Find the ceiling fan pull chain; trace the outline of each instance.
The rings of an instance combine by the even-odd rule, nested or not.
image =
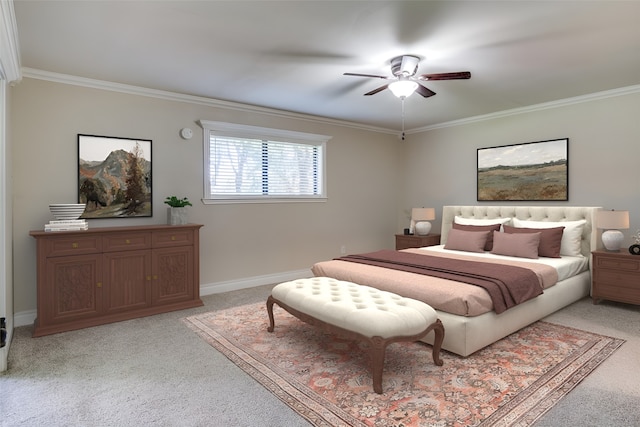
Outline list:
[[[402,137],[401,137],[404,142],[405,138],[405,115],[404,102],[404,98],[405,97],[401,98],[402,112]]]

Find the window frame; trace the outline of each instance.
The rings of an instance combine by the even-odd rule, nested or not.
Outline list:
[[[324,202],[327,198],[326,177],[326,146],[331,137],[324,135],[232,123],[204,120],[199,120],[198,124],[203,128],[203,193],[202,203],[207,204],[270,203],[320,202]],[[237,138],[257,139],[280,142],[318,146],[320,163],[318,171],[321,175],[319,182],[321,190],[319,195],[292,195],[286,196],[280,195],[276,196],[264,195],[233,195],[225,194],[215,195],[211,194],[210,181],[210,153],[212,135],[223,136]]]

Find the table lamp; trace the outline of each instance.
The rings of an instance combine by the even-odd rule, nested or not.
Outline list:
[[[606,230],[602,235],[602,241],[605,248],[610,251],[619,251],[624,239],[624,236],[620,229],[629,229],[629,211],[601,210],[597,212],[596,217],[597,228]]]
[[[435,219],[435,208],[412,208],[412,219],[413,227],[415,234],[421,235],[425,235],[429,234],[432,226],[430,221]]]

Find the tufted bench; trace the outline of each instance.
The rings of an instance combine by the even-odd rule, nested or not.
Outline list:
[[[273,332],[274,328],[273,304],[276,303],[285,310],[305,322],[320,327],[326,331],[369,343],[372,359],[373,388],[376,393],[382,393],[382,375],[386,347],[391,343],[402,341],[417,341],[433,329],[435,334],[432,356],[435,364],[441,367],[443,363],[439,356],[444,334],[444,328],[433,308],[422,302],[370,287],[326,277],[315,277],[286,282],[275,286],[267,301],[267,308],[270,324],[267,331]]]

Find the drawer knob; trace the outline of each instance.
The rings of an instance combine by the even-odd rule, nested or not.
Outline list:
[[[74,243],[76,242],[72,243],[72,248],[78,248],[79,244],[78,246],[78,243]]]
[[[130,244],[130,240],[128,239],[126,239],[125,242],[126,244]]]
[[[171,238],[172,241],[175,241],[176,239],[176,237],[172,235]]]
[[[146,278],[147,281],[151,281],[151,276],[149,275],[147,275]]]
[[[98,282],[97,285],[98,288],[101,288],[102,286],[102,282]]]

